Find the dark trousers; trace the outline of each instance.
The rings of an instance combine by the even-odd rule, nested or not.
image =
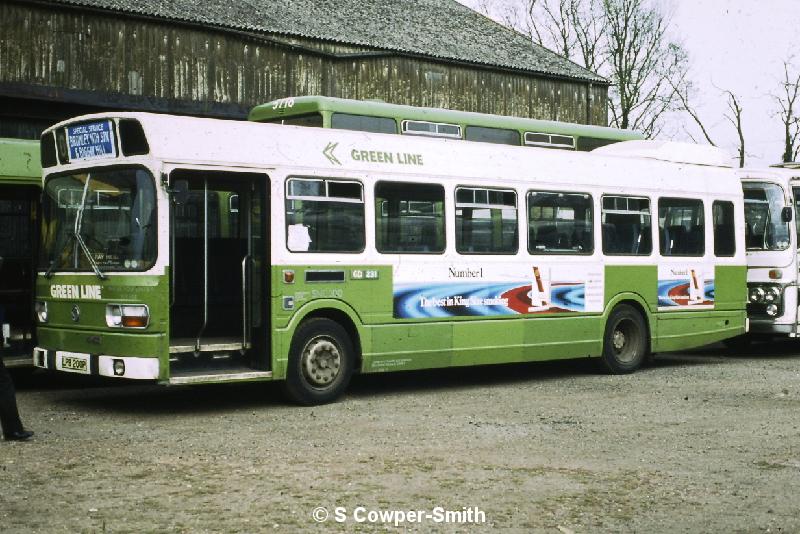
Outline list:
[[[15,395],[15,389],[11,378],[3,362],[3,358],[0,356],[0,423],[2,426],[3,435],[7,436],[14,433],[23,431],[23,426],[18,411]]]

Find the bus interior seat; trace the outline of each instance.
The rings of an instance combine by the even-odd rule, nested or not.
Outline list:
[[[587,223],[579,223],[574,226],[571,241],[571,249],[584,252],[593,250],[592,243],[592,235],[590,227]]]
[[[616,231],[616,225],[608,223],[603,223],[601,228],[602,238],[602,247],[604,252],[609,253],[617,253],[621,252]]]
[[[704,232],[704,226],[700,225],[696,225],[686,232],[686,243],[683,252],[689,254],[700,254],[703,252]]]
[[[664,253],[668,255],[674,255],[683,253],[686,246],[686,233],[684,227],[681,225],[671,225],[664,228],[664,238],[665,242]]]
[[[559,233],[555,224],[548,225],[543,225],[538,227],[535,232],[535,248],[554,249],[563,248],[559,245],[563,242],[565,236]]]

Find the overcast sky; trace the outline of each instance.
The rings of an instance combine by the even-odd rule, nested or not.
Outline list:
[[[673,37],[678,39],[688,51],[691,63],[691,77],[697,89],[693,102],[715,142],[735,156],[738,146],[738,139],[734,127],[723,117],[727,109],[723,90],[730,90],[738,96],[743,110],[743,122],[748,166],[780,162],[783,141],[781,120],[776,116],[777,104],[770,94],[779,94],[783,72],[782,61],[794,55],[795,74],[800,68],[800,0],[666,0],[660,3],[671,13]],[[689,140],[686,129],[700,142],[702,135],[690,120],[675,116],[671,121],[671,130],[676,140]],[[471,7],[477,6],[478,0],[457,0]]]

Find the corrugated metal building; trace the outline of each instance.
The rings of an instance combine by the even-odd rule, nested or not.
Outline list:
[[[602,125],[606,125],[607,80],[531,43],[528,39],[451,0],[101,0],[5,0],[0,7],[0,136],[36,138],[43,127],[68,116],[101,109],[135,109],[243,119],[253,105],[287,96],[314,94],[364,99]]]

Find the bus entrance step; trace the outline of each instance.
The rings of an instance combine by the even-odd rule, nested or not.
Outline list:
[[[25,354],[23,355],[7,356],[3,357],[4,364],[8,368],[20,367],[33,366],[33,359],[32,354]]]
[[[267,379],[272,377],[272,371],[257,371],[247,367],[231,368],[221,370],[201,370],[178,372],[172,374],[169,380],[169,385],[182,385],[208,383],[220,383]]]
[[[197,352],[215,352],[248,349],[250,345],[242,343],[241,338],[213,338],[202,341],[198,351],[196,345],[196,339],[190,338],[179,338],[177,339],[172,339],[170,343],[169,352],[173,354]]]

